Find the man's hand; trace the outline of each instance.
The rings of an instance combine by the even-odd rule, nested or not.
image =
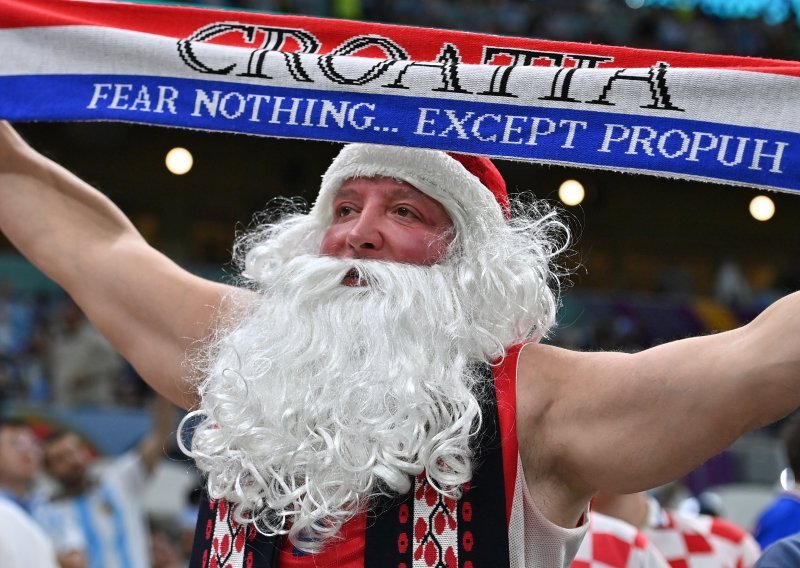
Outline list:
[[[60,568],[88,568],[88,562],[84,553],[80,551],[68,551],[70,552],[59,553],[57,556],[57,560],[59,564]]]

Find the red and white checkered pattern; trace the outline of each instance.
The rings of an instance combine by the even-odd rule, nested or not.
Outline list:
[[[760,555],[760,548],[754,538],[741,528],[723,519],[705,515],[691,516],[673,511],[662,510],[655,525],[644,529],[644,533],[666,558],[672,568],[749,568],[753,566]]]
[[[668,564],[643,533],[628,523],[592,511],[590,519],[589,531],[584,539],[570,568],[668,568]]]

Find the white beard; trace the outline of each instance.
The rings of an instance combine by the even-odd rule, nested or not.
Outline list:
[[[202,390],[202,411],[207,417],[194,436],[192,451],[199,467],[209,474],[210,494],[240,504],[240,513],[258,517],[259,527],[270,533],[287,531],[300,546],[313,551],[356,513],[370,496],[381,493],[406,493],[412,476],[425,472],[436,488],[454,495],[471,474],[469,441],[480,420],[479,404],[470,390],[474,379],[467,363],[486,356],[472,342],[462,305],[449,280],[446,265],[428,267],[303,256],[286,263],[280,273],[272,272],[264,292],[256,298],[246,318],[220,341],[210,376]],[[351,288],[340,283],[355,265],[366,285]]]
[[[237,521],[252,522],[266,534],[287,534],[296,547],[314,553],[376,495],[407,493],[414,475],[424,472],[429,482],[442,493],[457,498],[461,485],[472,477],[470,442],[480,424],[480,408],[474,392],[481,392],[473,363],[494,361],[509,346],[533,334],[543,334],[551,322],[556,302],[547,286],[549,257],[543,253],[541,232],[510,227],[497,246],[467,263],[451,258],[429,267],[386,262],[343,260],[309,254],[286,259],[280,236],[268,239],[249,252],[245,274],[258,288],[240,321],[219,331],[204,364],[200,409],[186,418],[198,414],[205,419],[197,427],[189,454],[208,477],[209,495],[233,503]],[[346,286],[341,283],[355,266],[364,286]]]

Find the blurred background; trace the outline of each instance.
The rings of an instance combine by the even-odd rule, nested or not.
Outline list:
[[[563,283],[559,325],[547,341],[570,348],[637,351],[672,339],[728,329],[745,323],[776,299],[800,287],[800,196],[709,184],[551,166],[498,162],[512,192],[547,200],[560,208],[573,230],[573,247],[561,260],[569,274]],[[226,279],[234,275],[230,259],[234,235],[252,225],[253,216],[278,195],[313,200],[321,176],[339,146],[327,143],[270,139],[119,124],[18,124],[19,131],[38,149],[109,195],[128,214],[148,241],[190,270],[211,278]],[[417,25],[531,37],[673,50],[797,59],[800,55],[800,0],[498,0],[480,1],[428,0],[209,0],[193,4]],[[0,392],[5,413],[24,418],[42,433],[65,424],[84,433],[101,457],[109,458],[130,449],[149,428],[149,389],[94,331],[59,288],[31,266],[0,235]],[[791,485],[778,424],[746,436],[661,495],[681,507],[710,507],[748,529],[780,484]],[[190,465],[175,451],[158,468],[145,501],[155,518],[178,519],[191,504],[186,499],[197,482]]]

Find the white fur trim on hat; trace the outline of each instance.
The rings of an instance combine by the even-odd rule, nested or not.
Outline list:
[[[504,224],[505,220],[501,209],[491,191],[459,162],[442,151],[412,148],[366,144],[351,144],[346,146],[333,161],[323,177],[319,194],[310,214],[332,220],[332,202],[336,192],[346,180],[357,178],[386,177],[402,180],[441,203],[450,216],[457,231],[470,230],[480,216],[480,224]]]

